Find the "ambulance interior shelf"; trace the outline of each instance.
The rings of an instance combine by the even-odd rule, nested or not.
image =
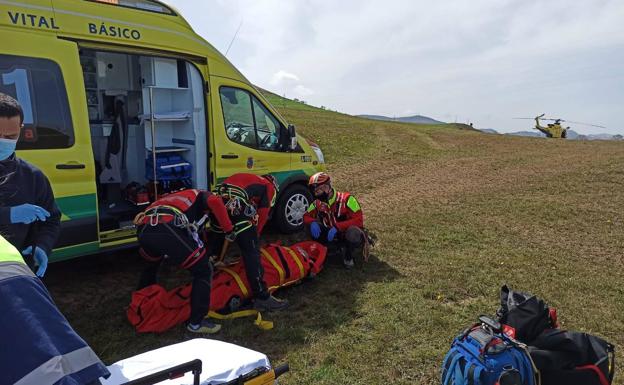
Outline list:
[[[194,66],[183,60],[82,49],[80,55],[83,71],[91,131],[91,136],[96,168],[101,231],[120,229],[130,226],[135,214],[149,202],[147,191],[155,186],[208,188],[207,154],[206,141],[205,104],[202,77]],[[160,166],[180,173],[179,163],[188,163],[184,180],[178,183],[170,178],[164,183],[155,178],[153,172],[148,172],[148,160],[153,157],[152,150],[158,158]],[[178,154],[179,158],[172,158],[173,164],[164,163],[160,157]],[[204,165],[200,169],[194,165]]]
[[[155,150],[156,154],[162,153],[175,152],[181,152],[190,151],[188,150],[190,149],[181,147],[173,146],[165,146],[161,147],[156,147]],[[151,151],[152,151],[152,149],[146,146],[146,150]]]
[[[191,113],[187,111],[173,111],[175,112],[158,113],[154,113],[152,117],[152,115],[143,115],[142,118],[145,121],[149,121],[153,119],[154,121],[171,122],[184,122],[188,121],[191,117]]]

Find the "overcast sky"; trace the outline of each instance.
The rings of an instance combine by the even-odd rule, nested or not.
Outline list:
[[[569,124],[575,131],[589,134],[603,132],[624,133],[624,1],[618,0],[543,0],[445,0],[439,1],[401,0],[164,0],[180,10],[197,32],[224,54],[240,24],[240,30],[227,56],[254,84],[285,96],[350,114],[377,114],[389,116],[423,115],[448,122],[473,122],[475,127],[511,131],[530,129],[531,120],[514,120],[513,117],[531,117],[544,113],[552,117],[604,125],[606,129]]]

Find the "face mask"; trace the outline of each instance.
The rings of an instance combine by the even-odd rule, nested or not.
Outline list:
[[[17,141],[17,140],[8,139],[0,138],[0,161],[7,159],[10,155],[14,153],[16,147]]]
[[[331,188],[329,192],[321,191],[315,192],[315,198],[319,199],[326,202],[329,200],[331,192]]]

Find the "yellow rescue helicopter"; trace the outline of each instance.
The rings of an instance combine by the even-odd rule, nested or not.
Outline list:
[[[534,119],[536,123],[534,129],[535,129],[543,133],[549,138],[567,138],[567,130],[571,127],[563,127],[561,123],[564,122],[589,126],[602,128],[606,128],[603,126],[586,123],[569,121],[558,118],[557,119],[549,118],[544,118],[545,114],[540,115],[533,118],[514,118],[517,119]],[[544,126],[540,124],[540,119],[543,121],[551,121],[554,123],[548,123]]]

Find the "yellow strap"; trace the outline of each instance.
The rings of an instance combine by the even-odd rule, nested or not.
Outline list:
[[[254,323],[257,327],[263,330],[270,330],[272,329],[274,325],[272,321],[263,320],[260,312],[258,312],[256,319]]]
[[[208,317],[215,319],[224,320],[228,320],[245,317],[257,315],[256,319],[254,322],[255,325],[262,330],[271,330],[274,325],[272,321],[263,320],[260,312],[252,309],[243,310],[224,315],[213,311],[209,311]]]
[[[240,277],[235,271],[224,266],[218,268],[218,270],[221,270],[226,272],[232,276],[235,280],[239,286],[240,289],[244,296],[247,297],[249,292],[248,291]]]
[[[284,247],[290,254],[295,261],[298,266],[300,271],[300,276],[302,280],[304,277],[305,272],[304,271],[304,267],[298,256],[295,251],[288,247]]]
[[[285,275],[284,270],[280,267],[269,253],[263,248],[259,249],[264,257],[265,256],[267,259],[273,266],[278,272],[280,279],[280,285],[284,284]]]
[[[254,323],[258,327],[263,330],[269,330],[273,328],[273,322],[269,321],[263,321],[259,311],[251,309],[243,310],[224,315],[211,311],[208,314],[208,316],[216,319],[220,319],[224,320],[250,316],[257,315],[257,317]],[[245,297],[247,297],[249,292],[248,291],[239,275],[231,269],[223,266],[216,270],[221,270],[229,274],[234,278],[242,292]]]

